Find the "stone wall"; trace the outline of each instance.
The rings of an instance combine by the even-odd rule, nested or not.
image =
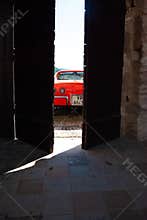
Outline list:
[[[126,0],[126,16],[125,37],[124,60],[123,82],[122,103],[122,134],[131,137],[135,138],[141,141],[147,141],[147,1],[143,0]]]

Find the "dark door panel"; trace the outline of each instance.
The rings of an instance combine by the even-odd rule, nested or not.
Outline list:
[[[12,26],[8,23],[8,19],[12,16],[12,4],[9,3],[11,2],[7,0],[4,0],[0,1],[0,138],[13,138],[13,98],[12,93],[13,89],[12,80]]]
[[[16,52],[15,69],[16,91],[16,119],[17,137],[22,140],[29,143],[33,144],[35,146],[39,145],[41,149],[48,153],[52,152],[53,146],[53,117],[52,113],[53,91],[53,83],[54,61],[54,31],[55,9],[55,3],[53,0],[40,2],[41,1],[28,0],[30,1],[16,1],[15,10],[21,12],[21,18],[19,19],[15,29],[15,46]]]
[[[85,99],[84,103],[85,107],[83,129],[83,148],[87,148],[98,144],[104,141],[107,141],[120,136],[120,122],[121,116],[120,112],[121,100],[122,73],[123,63],[123,51],[124,33],[125,11],[125,1],[121,0],[108,1],[106,0],[86,0],[85,29]]]
[[[53,116],[52,112],[53,94],[54,59],[54,31],[55,9],[55,0],[35,1],[31,0],[13,1],[2,0],[0,3],[0,82],[0,173],[2,173],[20,166],[53,152]],[[12,27],[13,5],[15,4],[15,28]],[[15,140],[14,130],[14,112],[16,113],[16,135],[18,141]],[[14,94],[16,99],[16,111],[14,111]],[[15,62],[15,66],[14,73],[12,67]],[[13,77],[15,74],[15,83],[13,83]],[[13,89],[15,86],[15,92]]]

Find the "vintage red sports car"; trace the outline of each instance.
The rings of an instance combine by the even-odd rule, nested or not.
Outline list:
[[[54,106],[82,106],[83,104],[83,80],[84,72],[80,70],[62,70],[57,72],[56,71],[54,78]]]

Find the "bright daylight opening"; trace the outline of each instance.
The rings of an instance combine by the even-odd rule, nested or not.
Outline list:
[[[83,98],[83,94],[84,86],[83,81],[84,71],[83,73],[84,65],[84,20],[85,0],[56,0],[56,7],[55,30],[55,62],[54,85],[54,128],[55,136],[54,153],[64,151],[81,144],[82,142],[82,118]]]

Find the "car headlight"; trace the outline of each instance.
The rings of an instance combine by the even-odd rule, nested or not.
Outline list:
[[[64,94],[65,93],[65,89],[63,88],[61,88],[60,91],[61,94]]]

